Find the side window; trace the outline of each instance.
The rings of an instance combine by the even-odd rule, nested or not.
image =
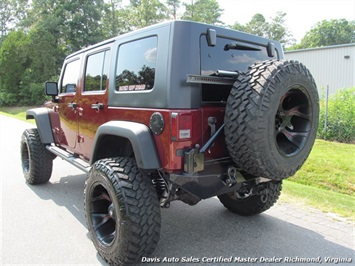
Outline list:
[[[104,51],[94,54],[88,56],[87,60],[86,69],[85,80],[84,91],[98,91],[106,89],[106,83],[108,75],[109,67],[109,63],[110,51]]]
[[[132,91],[149,90],[153,88],[154,84],[157,52],[157,36],[146,38],[123,44],[119,48],[116,71],[116,91]]]
[[[80,66],[80,60],[76,60],[70,62],[65,65],[65,68],[61,84],[61,93],[69,93],[74,92],[76,91],[76,87],[79,76]]]

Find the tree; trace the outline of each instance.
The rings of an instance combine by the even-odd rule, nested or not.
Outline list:
[[[288,13],[277,11],[275,17],[273,17],[271,23],[269,23],[269,26],[267,38],[278,41],[285,46],[292,45],[295,43],[295,40],[290,32],[285,25],[285,17]]]
[[[3,40],[7,33],[8,29],[8,24],[12,22],[13,18],[11,10],[11,8],[9,8],[10,4],[10,0],[0,0],[0,24],[1,22],[0,31],[1,29],[0,41]]]
[[[177,12],[180,7],[181,3],[181,0],[166,0],[166,4],[169,10],[169,12],[174,20],[178,19],[177,18]]]
[[[30,9],[27,17],[21,24],[21,26],[24,30],[29,31],[40,22],[54,24],[50,21],[56,21],[57,27],[52,29],[51,33],[55,35],[60,45],[60,49],[64,49],[66,54],[73,52],[87,46],[95,43],[104,39],[101,20],[104,8],[104,0],[98,0],[86,1],[80,0],[32,0]]]
[[[219,20],[221,16],[223,12],[223,11],[216,0],[198,0],[195,2],[192,0],[190,5],[185,3],[184,2],[185,9],[186,9],[182,17],[182,19],[211,24],[218,25],[216,24],[223,25],[223,22]]]
[[[0,35],[0,44],[7,34],[9,30],[13,28],[16,23],[20,20],[22,20],[25,14],[27,4],[28,0],[0,0]]]
[[[252,19],[246,24],[245,28],[246,32],[256,35],[264,37],[268,37],[267,36],[269,29],[269,23],[267,23],[265,18],[262,14],[258,13],[252,17]]]
[[[279,41],[283,46],[292,45],[295,41],[292,35],[289,31],[285,25],[285,19],[284,19],[287,14],[283,12],[277,12],[275,17],[271,18],[271,22],[267,22],[265,18],[262,14],[258,13],[254,15],[250,21],[245,25],[243,25],[237,22],[232,26],[233,29],[242,31],[263,37],[274,40]]]
[[[158,0],[130,0],[131,3],[128,9],[132,10],[131,11],[130,18],[130,23],[134,30],[136,28],[141,28],[158,23],[168,18],[168,11],[166,7]]]
[[[129,20],[129,11],[124,8],[122,4],[122,0],[111,0],[109,1],[105,1],[103,14],[102,19],[102,23],[103,33],[105,38],[110,38],[129,31],[131,27],[128,22]]]
[[[69,50],[75,51],[93,44],[98,42],[104,39],[100,21],[103,10],[103,0],[81,1],[73,0],[65,1],[64,6],[64,10],[65,22],[64,24],[65,30],[64,34],[66,34],[65,39],[68,46]]]
[[[3,104],[7,104],[9,105],[18,103],[18,93],[22,78],[23,75],[30,63],[29,56],[29,40],[27,35],[22,31],[11,31],[8,35],[4,41],[0,49],[0,91]]]
[[[55,30],[59,27],[60,19],[56,18],[51,18],[49,21],[48,18],[40,21],[32,28],[28,35],[29,41],[29,49],[32,53],[29,53],[30,64],[28,68],[31,70],[29,80],[33,83],[42,83],[50,78],[56,74],[60,71],[60,67],[65,56],[63,49],[57,39],[60,34]]]
[[[243,25],[238,22],[235,22],[233,26],[230,26],[232,29],[244,32],[247,32],[246,28],[247,27]]]
[[[355,42],[355,21],[348,21],[345,19],[333,19],[331,20],[324,20],[316,24],[311,30],[307,32],[305,36],[302,38],[301,43],[291,48],[296,49],[318,47],[334,45],[351,43]]]

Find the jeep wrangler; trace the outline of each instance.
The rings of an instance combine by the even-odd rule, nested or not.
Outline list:
[[[270,208],[277,200],[281,191],[282,180],[294,174],[306,160],[314,143],[318,124],[319,104],[317,89],[313,78],[308,69],[298,61],[285,61],[281,43],[241,32],[209,25],[185,21],[173,21],[152,26],[110,39],[76,52],[66,57],[58,82],[45,82],[45,93],[53,98],[51,103],[43,107],[27,110],[26,119],[35,119],[37,128],[25,130],[21,142],[21,157],[24,176],[27,182],[34,185],[49,182],[52,170],[52,162],[55,157],[60,157],[87,173],[84,194],[84,205],[88,229],[98,253],[110,264],[121,265],[137,262],[143,256],[147,256],[155,250],[160,236],[160,207],[168,207],[172,201],[179,200],[193,206],[201,200],[216,196],[227,209],[239,215],[248,216],[258,214]]]

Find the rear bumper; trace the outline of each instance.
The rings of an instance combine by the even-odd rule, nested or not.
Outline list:
[[[254,181],[257,179],[245,179],[242,174],[236,171],[231,160],[229,158],[228,160],[218,161],[206,165],[203,171],[191,174],[186,173],[176,174],[170,174],[170,181],[177,185],[177,186],[194,195],[201,199],[206,199],[215,196],[238,190],[245,182]]]

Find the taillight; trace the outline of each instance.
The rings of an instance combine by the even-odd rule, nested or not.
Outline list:
[[[175,113],[171,113],[171,139],[174,141],[181,141],[190,140],[191,138],[192,132],[192,117],[190,113],[177,113],[173,112]]]

